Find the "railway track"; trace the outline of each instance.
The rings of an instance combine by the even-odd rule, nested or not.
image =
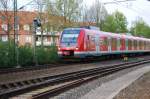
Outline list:
[[[67,61],[61,61],[53,64],[49,64],[34,66],[23,67],[17,68],[0,68],[0,76],[1,74],[16,73],[30,71],[34,71],[38,70],[47,69],[54,67],[57,67],[70,65],[85,64],[95,62],[103,61],[107,61],[109,59],[113,60],[117,60],[119,58],[116,58],[112,57],[114,58],[101,59],[95,58],[97,59],[91,59],[84,61],[86,60],[82,61],[71,61],[73,60],[69,61],[71,60]]]
[[[46,77],[42,78],[34,79],[26,81],[12,83],[0,85],[0,99],[7,99],[8,97],[12,97],[14,96],[19,97],[23,97],[37,99],[47,99],[50,97],[52,97],[64,91],[65,90],[72,88],[81,84],[85,82],[90,81],[99,77],[101,77],[115,72],[120,70],[128,68],[146,63],[149,63],[150,61],[149,59],[145,60],[142,60],[133,62],[129,62],[113,65],[96,68],[85,70],[74,72],[63,74]],[[23,94],[22,96],[18,94]]]
[[[79,61],[81,60],[77,61],[70,60],[68,61],[69,60],[65,61],[59,61],[61,62],[58,61],[57,63],[49,64],[42,65],[32,66],[25,67],[15,68],[0,68],[0,74],[1,74],[16,73],[30,71],[34,71],[43,69],[47,69],[55,67],[65,66],[70,65],[75,65],[82,64],[93,63],[91,61],[95,62],[100,60],[97,59],[94,59],[90,60],[85,61],[87,62],[83,61]]]
[[[4,68],[0,69],[0,74],[14,73],[22,72],[29,71],[37,70],[46,69],[53,67],[61,66],[65,66],[68,64],[64,63],[56,63],[52,64],[43,65],[33,66],[26,67],[14,68]],[[73,64],[75,63],[70,63]]]
[[[0,70],[0,74],[15,73],[29,71],[34,71],[43,69],[47,69],[55,67],[59,67],[64,66],[71,65],[84,64],[89,62],[72,61],[67,61],[68,62],[64,61],[62,62],[61,62],[50,64],[41,65],[33,66],[24,67],[16,68],[1,68]],[[67,63],[69,62],[69,64]]]

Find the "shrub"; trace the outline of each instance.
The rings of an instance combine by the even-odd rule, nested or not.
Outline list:
[[[17,66],[16,61],[16,49],[13,42],[12,41],[8,42],[1,42],[0,40],[0,68],[13,67]],[[56,62],[58,59],[57,54],[57,50],[55,46],[50,46],[52,47],[42,48],[36,48],[36,55],[38,64],[48,64],[54,62]],[[34,56],[33,52],[33,48],[29,46],[19,46],[18,50],[19,56],[19,65],[22,66],[32,66],[34,63],[33,56]]]
[[[14,57],[15,57],[15,47],[13,43],[11,42],[1,42],[0,40],[0,66],[3,67],[12,67],[16,66],[16,62],[14,61],[16,61]]]
[[[54,46],[50,46],[52,47],[44,48],[37,48],[36,54],[38,62],[38,64],[48,64],[54,62],[56,62],[58,60],[56,47]]]
[[[33,51],[31,47],[29,46],[22,46],[20,47],[19,48],[19,65],[24,66],[26,66],[29,65],[27,66],[31,65],[29,66],[33,65]]]
[[[57,48],[56,46],[52,46],[47,49],[48,55],[48,59],[50,62],[54,62],[58,61]]]

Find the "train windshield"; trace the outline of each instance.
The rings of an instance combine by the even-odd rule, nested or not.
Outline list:
[[[77,43],[77,40],[80,30],[65,30],[64,32],[63,30],[61,41],[61,43]]]

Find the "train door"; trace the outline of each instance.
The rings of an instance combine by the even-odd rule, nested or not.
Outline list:
[[[87,35],[86,44],[85,43],[86,47],[86,51],[89,51],[90,47],[90,37],[91,36]]]
[[[96,53],[99,53],[100,50],[99,45],[100,47],[99,40],[100,42],[99,38],[100,40],[99,35],[96,35],[95,40],[96,49]]]

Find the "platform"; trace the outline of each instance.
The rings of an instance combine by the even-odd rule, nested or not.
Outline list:
[[[104,83],[99,87],[94,90],[91,91],[79,99],[112,99],[122,90],[128,86],[140,77],[147,72],[149,72],[150,70],[150,66],[146,66],[142,68],[140,68],[138,69],[128,73],[128,74],[122,76],[118,78],[108,82]]]

